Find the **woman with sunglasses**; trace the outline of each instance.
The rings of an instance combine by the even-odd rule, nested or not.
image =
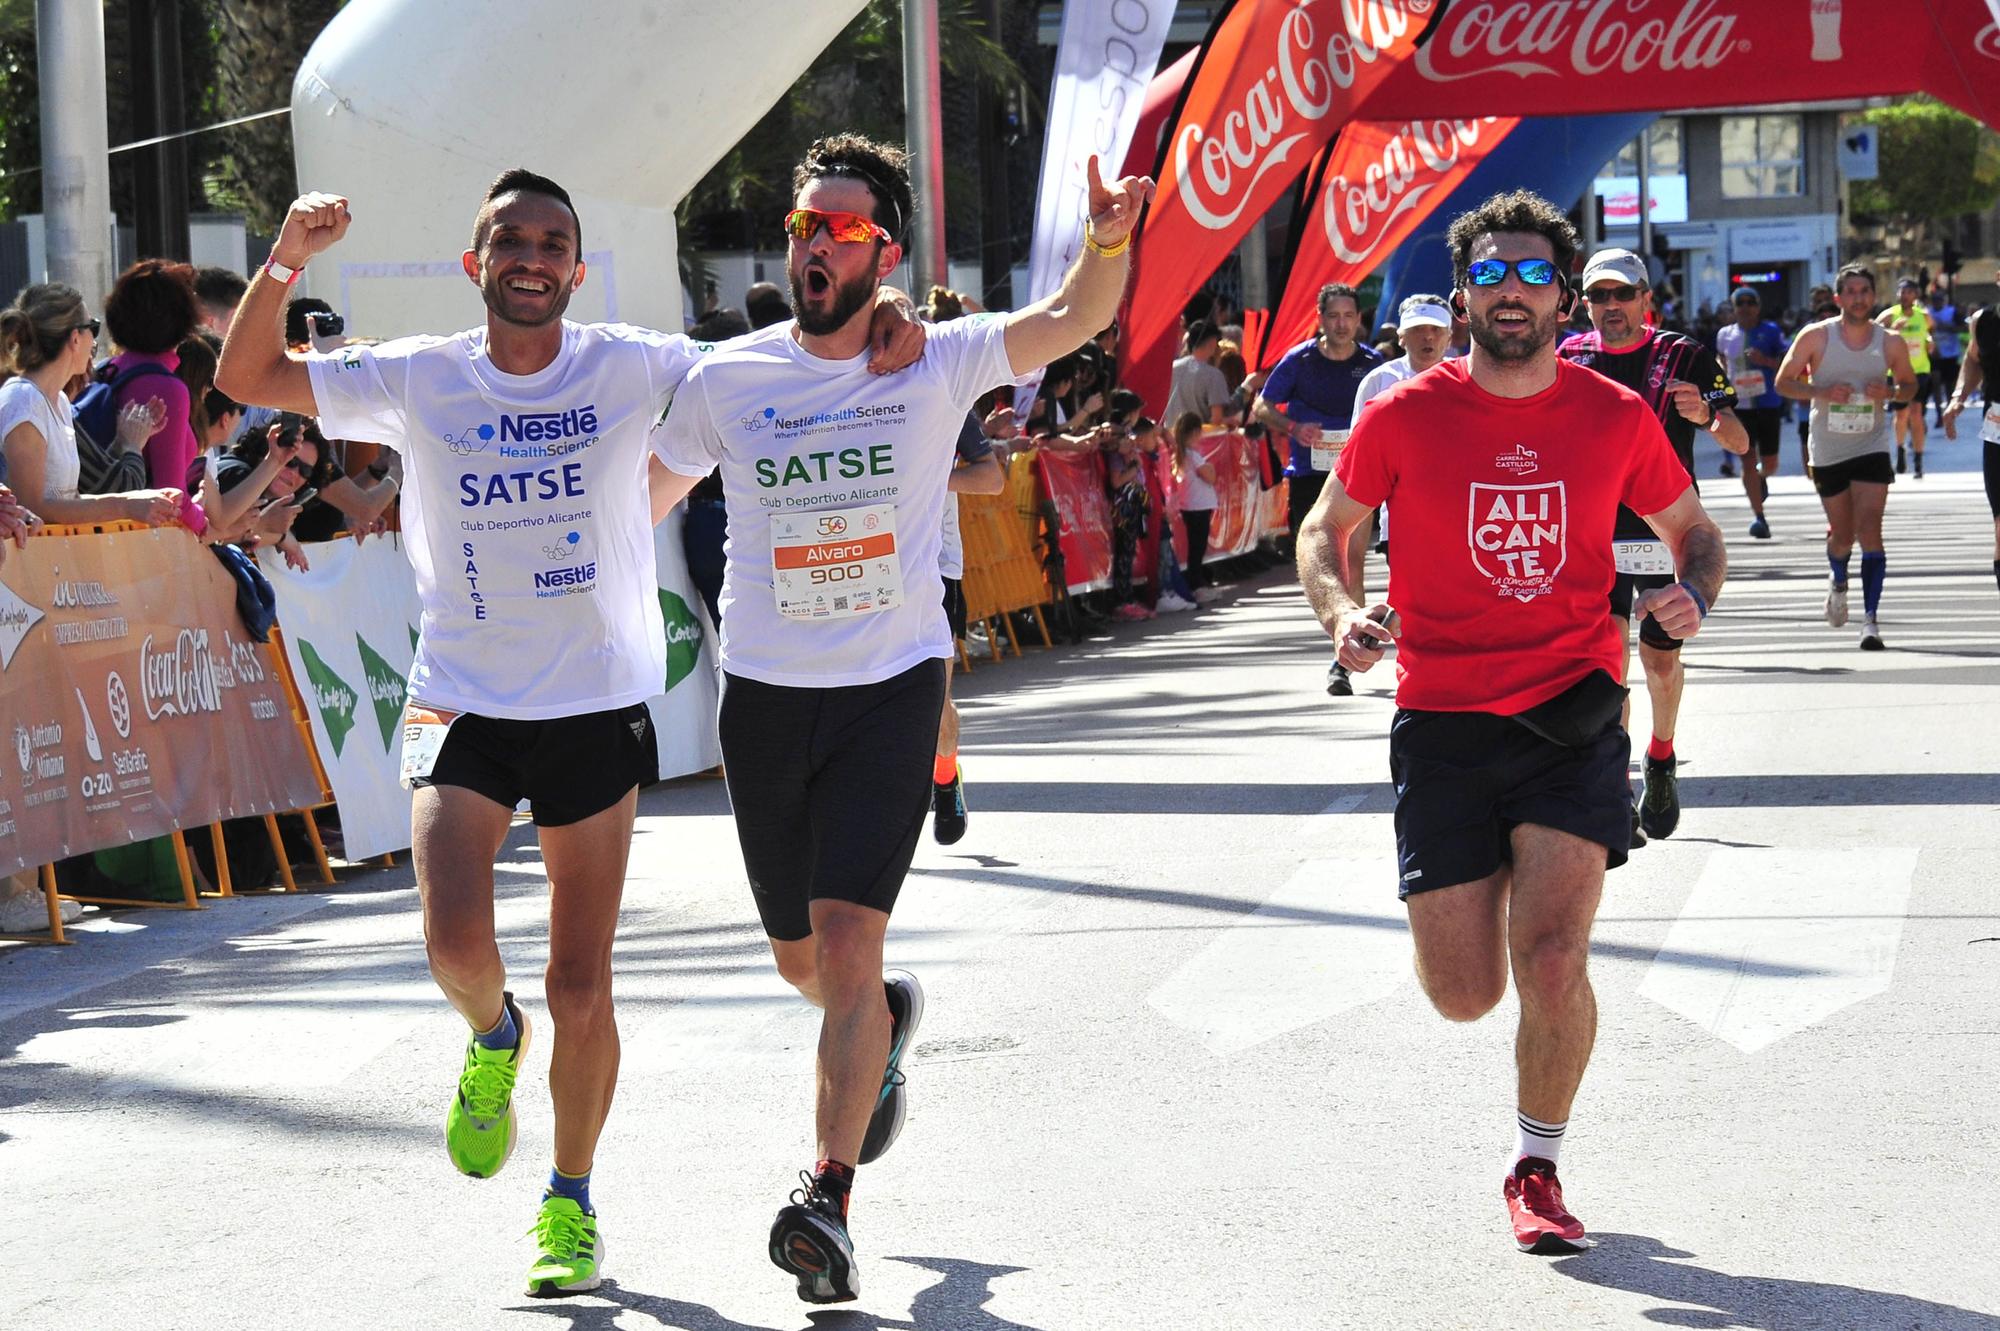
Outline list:
[[[80,492],[81,469],[72,406],[63,389],[72,379],[89,371],[99,322],[87,316],[80,294],[67,285],[53,283],[28,286],[0,316],[0,352],[19,375],[0,386],[0,439],[10,483],[44,521],[57,524],[129,521],[155,526],[172,524],[180,514],[183,496],[179,489],[144,489],[104,495],[85,495]],[[122,434],[146,412],[142,404],[120,421]]]
[[[332,475],[321,434],[312,420],[285,412],[264,431],[250,431],[214,465],[214,496],[203,496],[212,539],[251,548],[266,544],[277,547],[291,566],[302,571],[310,566],[302,547],[291,531],[294,522]]]

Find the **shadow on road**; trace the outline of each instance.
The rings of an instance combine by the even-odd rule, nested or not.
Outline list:
[[[511,1311],[537,1313],[555,1320],[568,1331],[620,1331],[620,1317],[629,1311],[649,1318],[670,1331],[1038,1331],[1026,1325],[995,1316],[983,1307],[992,1299],[991,1281],[1027,1268],[934,1257],[892,1257],[888,1259],[940,1273],[944,1278],[920,1291],[912,1302],[910,1319],[886,1317],[851,1307],[802,1312],[802,1322],[773,1327],[739,1322],[708,1306],[627,1289],[609,1278],[596,1292],[573,1299],[535,1301],[515,1306]]]
[[[1599,1235],[1596,1249],[1551,1263],[1558,1273],[1580,1282],[1656,1298],[1673,1305],[1646,1309],[1643,1317],[1655,1324],[1693,1328],[1761,1328],[1770,1331],[1800,1331],[1807,1328],[1922,1328],[1926,1331],[2000,1331],[2000,1318],[1914,1297],[1829,1283],[1727,1274],[1684,1262],[1695,1254],[1670,1247],[1651,1237],[1612,1233]]]

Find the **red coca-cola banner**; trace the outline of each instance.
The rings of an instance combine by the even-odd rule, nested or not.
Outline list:
[[[1987,0],[1449,0],[1433,34],[1366,97],[1360,113],[1382,121],[1503,114],[1563,115],[1758,104],[1928,92],[1993,126],[2000,117],[2000,7]]]
[[[1243,235],[1287,188],[1366,96],[1412,54],[1439,6],[1436,0],[1238,0],[1218,21],[1189,82],[1156,171],[1159,187],[1139,234],[1137,271],[1123,322],[1124,381],[1156,408],[1164,405],[1183,305]]]
[[[1059,524],[1059,542],[1064,561],[1066,586],[1072,594],[1104,589],[1110,585],[1112,517],[1107,494],[1104,462],[1098,452],[1074,453],[1040,449],[1035,456],[1035,467],[1044,489],[1057,508]]]
[[[1310,336],[1317,321],[1317,293],[1328,282],[1356,283],[1373,271],[1515,126],[1518,117],[1487,117],[1471,120],[1370,121],[1350,126],[1317,158],[1306,201],[1293,227],[1297,243],[1281,302],[1262,343],[1258,365],[1268,368],[1290,347]],[[1384,310],[1377,321],[1393,321],[1394,313]]]

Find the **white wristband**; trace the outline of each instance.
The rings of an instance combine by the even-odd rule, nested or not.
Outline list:
[[[272,257],[267,259],[263,267],[264,273],[287,286],[292,285],[303,272],[303,265],[298,268],[290,268]]]

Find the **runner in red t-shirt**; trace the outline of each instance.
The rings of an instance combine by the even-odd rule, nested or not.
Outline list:
[[[1681,581],[1641,595],[1635,607],[1677,639],[1691,638],[1719,592],[1727,562],[1720,533],[1706,515],[1656,416],[1637,394],[1555,356],[1556,329],[1577,298],[1566,280],[1577,239],[1563,213],[1532,193],[1498,195],[1452,224],[1456,308],[1471,326],[1472,353],[1389,389],[1364,412],[1299,538],[1300,581],[1346,666],[1365,671],[1398,643],[1398,709],[1389,737],[1400,872],[1422,983],[1435,1008],[1452,1020],[1473,1021],[1503,997],[1511,968],[1520,1000],[1516,1164],[1503,1185],[1517,1242],[1526,1250],[1567,1251],[1588,1245],[1582,1224],[1565,1210],[1555,1170],[1562,1134],[1595,1037],[1596,1006],[1587,975],[1588,940],[1606,869],[1625,862],[1631,825],[1618,636],[1604,608],[1614,580],[1612,536],[1621,502],[1644,517],[1672,549]],[[1345,537],[1386,501],[1397,540],[1387,602],[1363,607]]]

